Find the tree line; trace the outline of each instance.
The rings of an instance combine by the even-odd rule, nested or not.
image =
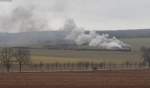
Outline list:
[[[30,52],[29,48],[25,47],[2,47],[4,48],[0,48],[0,60],[1,64],[3,64],[6,68],[8,73],[10,70],[10,68],[12,64],[17,64],[15,63],[19,64],[19,69],[21,73],[21,71],[22,65],[25,64],[30,63],[31,59],[30,61]]]
[[[85,68],[86,69],[91,68],[93,70],[97,70],[98,68],[103,69],[107,69],[107,65],[110,69],[112,67],[116,67],[117,65],[117,64],[101,62],[100,63],[88,62],[81,62],[74,64],[76,63],[57,63],[45,64],[41,62],[40,64],[32,64],[31,61],[31,53],[29,48],[27,47],[4,47],[0,48],[0,61],[1,65],[2,65],[6,68],[7,72],[10,72],[10,69],[13,64],[18,64],[19,68],[18,68],[20,72],[22,71],[22,67],[25,63],[26,66],[27,64],[30,65],[37,67],[39,67],[41,69],[44,67],[50,68],[54,69],[52,68],[72,68],[72,69],[77,67],[81,68]],[[143,62],[139,63],[132,63],[128,62],[128,61],[123,64],[121,65],[123,66],[127,66],[125,67],[129,68],[133,66],[137,66],[140,67],[148,65],[150,68],[150,48],[144,47],[141,48],[141,49],[143,60]],[[119,66],[121,66],[120,64]]]

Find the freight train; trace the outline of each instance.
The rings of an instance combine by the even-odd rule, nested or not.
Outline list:
[[[74,44],[69,45],[71,44],[62,44],[56,45],[58,44],[54,45],[45,45],[44,48],[58,50],[70,50],[83,51],[114,51],[127,52],[131,52],[132,50],[130,46],[128,46],[121,48],[117,48],[109,49],[97,47],[92,47],[84,45],[79,46]]]

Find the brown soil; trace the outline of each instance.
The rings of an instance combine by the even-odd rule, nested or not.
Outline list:
[[[135,70],[133,71],[106,71],[88,72],[62,72],[44,73],[0,73],[0,88],[150,88],[150,70]]]

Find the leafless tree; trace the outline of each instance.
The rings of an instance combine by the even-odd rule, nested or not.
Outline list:
[[[142,55],[144,59],[144,63],[148,63],[150,68],[150,48],[142,47],[141,50],[143,53],[143,55]]]
[[[10,48],[6,47],[8,48],[1,48],[0,55],[0,59],[2,64],[6,67],[8,73],[10,70],[10,68],[12,63],[11,63],[13,55],[13,50],[14,49]]]
[[[40,68],[41,73],[43,70],[43,66],[44,66],[43,62],[40,62],[39,66]]]
[[[22,70],[22,66],[23,64],[27,64],[30,63],[31,59],[30,61],[30,52],[29,48],[25,47],[18,47],[14,48],[14,56],[16,59],[16,61],[19,65],[19,69],[20,73]]]

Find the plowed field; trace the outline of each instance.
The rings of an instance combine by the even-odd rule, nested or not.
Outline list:
[[[87,72],[62,72],[44,73],[0,73],[0,88],[150,88],[150,70],[135,70],[133,71],[105,71]]]

